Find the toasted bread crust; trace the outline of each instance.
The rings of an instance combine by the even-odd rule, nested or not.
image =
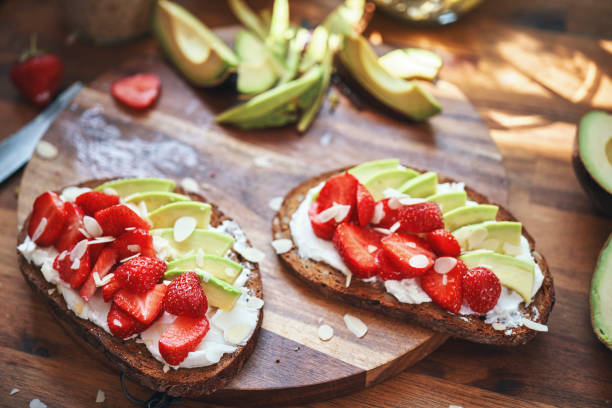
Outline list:
[[[432,303],[412,304],[402,303],[386,291],[383,282],[370,283],[353,279],[349,287],[345,286],[346,278],[343,273],[323,262],[317,262],[299,257],[297,247],[278,256],[287,269],[327,296],[341,299],[353,305],[378,312],[393,317],[414,322],[422,326],[456,337],[479,343],[507,346],[514,346],[526,343],[535,337],[537,332],[524,326],[513,328],[513,335],[505,335],[503,331],[496,330],[477,316],[462,316],[453,314]],[[291,218],[310,189],[334,175],[349,168],[324,173],[317,177],[307,180],[294,188],[286,195],[281,207],[274,218],[272,227],[274,239],[292,238],[289,223]],[[555,301],[553,280],[544,257],[535,251],[535,242],[523,226],[523,235],[527,238],[533,255],[544,275],[544,280],[532,303],[526,308],[521,306],[522,310],[535,322],[546,324]],[[470,200],[485,204],[494,204],[485,196],[468,187],[464,187]],[[501,205],[497,204],[499,208],[497,221],[516,221],[515,217]],[[456,182],[450,178],[439,177],[440,182]]]
[[[170,369],[167,373],[163,373],[163,364],[154,358],[144,345],[131,340],[124,341],[109,334],[92,322],[77,317],[67,306],[61,294],[55,291],[50,295],[48,291],[56,286],[45,280],[39,268],[31,264],[17,250],[20,269],[26,281],[50,308],[54,315],[69,334],[88,349],[95,350],[94,354],[111,367],[125,373],[130,378],[154,390],[166,392],[170,395],[194,398],[210,394],[216,390],[224,387],[227,382],[236,375],[255,348],[263,316],[263,309],[260,309],[256,328],[245,346],[239,346],[234,353],[224,355],[218,363],[207,367],[193,368]],[[245,286],[257,297],[264,298],[260,272],[257,264],[251,264],[251,273]],[[212,209],[211,224],[217,227],[222,221],[231,219],[219,210],[217,206],[211,203]],[[203,196],[185,191],[176,187],[175,192],[188,195],[195,200],[208,202]],[[82,187],[93,187],[112,179],[91,180],[78,185]],[[18,244],[24,241],[27,234],[28,217],[18,235]],[[239,254],[232,251],[232,256],[238,263],[247,261]]]

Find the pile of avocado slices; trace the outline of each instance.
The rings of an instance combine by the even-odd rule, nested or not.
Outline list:
[[[441,111],[439,103],[416,82],[415,78],[434,80],[443,62],[438,55],[430,51],[414,49],[397,49],[379,58],[361,33],[366,22],[365,0],[347,0],[333,11],[322,23],[311,31],[290,23],[288,0],[275,0],[272,9],[256,13],[242,0],[227,0],[231,9],[244,28],[237,34],[233,50],[198,19],[181,6],[167,0],[158,0],[154,13],[153,30],[165,53],[183,75],[196,86],[213,87],[222,83],[233,73],[237,74],[236,87],[243,102],[219,114],[215,119],[217,123],[232,125],[244,129],[258,129],[284,126],[295,123],[299,133],[308,129],[324,102],[336,60],[356,84],[383,105],[415,121],[425,120]]]

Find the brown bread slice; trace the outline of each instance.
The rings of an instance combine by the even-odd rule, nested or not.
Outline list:
[[[226,383],[238,373],[255,348],[263,316],[263,309],[259,310],[258,322],[254,332],[246,345],[238,347],[234,353],[224,355],[218,363],[207,367],[174,370],[170,369],[167,373],[163,373],[163,364],[153,358],[144,345],[131,340],[124,341],[109,334],[92,322],[79,318],[67,307],[62,295],[55,291],[49,296],[48,291],[56,286],[45,280],[39,268],[28,263],[21,253],[17,250],[20,269],[26,281],[43,300],[66,331],[77,341],[112,368],[123,372],[130,378],[154,390],[166,392],[171,395],[194,398],[210,394],[216,390],[224,387]],[[245,286],[257,297],[263,298],[263,292],[260,272],[257,264],[250,263],[252,271]],[[225,220],[231,219],[218,209],[216,205],[210,203],[212,207],[211,225],[216,226]],[[203,196],[185,191],[177,187],[174,192],[188,195],[194,200],[208,202]],[[112,179],[91,180],[78,185],[84,187],[94,187]],[[27,234],[28,217],[18,235],[18,244],[22,242]],[[241,263],[246,261],[239,253],[232,251],[232,259]]]
[[[401,303],[393,296],[387,292],[381,282],[371,283],[353,279],[349,287],[345,286],[346,278],[343,273],[323,262],[318,262],[300,257],[296,247],[278,257],[288,269],[324,295],[334,298],[339,298],[353,305],[376,311],[389,316],[414,322],[425,327],[474,342],[506,346],[513,346],[523,344],[534,338],[537,332],[524,326],[513,328],[513,335],[505,335],[503,331],[496,330],[476,316],[462,316],[453,314],[432,303],[412,304]],[[289,225],[292,216],[310,189],[347,168],[329,172],[308,180],[295,187],[285,197],[281,207],[274,218],[272,227],[274,239],[292,238]],[[532,254],[544,274],[544,280],[532,303],[522,309],[534,322],[546,324],[555,300],[553,280],[545,260],[535,249],[535,242],[523,226],[523,235],[528,239]],[[465,189],[469,199],[484,204],[494,204],[483,195],[466,186]],[[497,221],[516,221],[515,217],[501,205],[497,204],[499,208]],[[439,176],[439,182],[455,182],[455,180]]]

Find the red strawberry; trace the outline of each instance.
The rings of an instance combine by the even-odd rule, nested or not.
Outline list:
[[[143,256],[155,258],[156,254],[153,245],[153,238],[146,229],[134,229],[122,233],[111,245],[118,251],[119,259],[122,259],[139,253]]]
[[[195,272],[189,271],[179,276],[169,284],[166,296],[164,300],[164,307],[167,312],[176,315],[182,316],[199,317],[204,316],[208,308],[208,302],[201,285],[200,279]]]
[[[331,177],[323,186],[318,195],[316,200],[319,212],[323,211],[331,207],[335,203],[342,205],[348,205],[352,207],[345,219],[350,219],[354,207],[356,202],[356,194],[358,182],[357,179],[348,173],[341,174]]]
[[[100,279],[107,275],[110,272],[117,261],[117,251],[111,247],[106,247],[100,254],[95,263],[87,279],[81,288],[79,294],[87,303],[96,292],[97,288],[93,274],[97,273]]]
[[[317,218],[319,205],[316,201],[311,204],[308,213],[312,228],[315,235],[321,239],[330,240],[332,239],[336,226],[335,220],[332,219],[326,222],[320,222]]]
[[[112,300],[116,292],[117,293],[121,288],[121,284],[115,276],[113,276],[109,282],[105,285],[102,288],[102,295],[105,302],[108,302]]]
[[[444,223],[442,213],[439,206],[433,202],[424,202],[415,204],[402,206],[399,210],[399,215],[401,222],[401,227],[402,231],[412,233],[423,233],[432,231],[436,229],[444,228]]]
[[[378,275],[383,281],[390,280],[400,280],[404,279],[404,275],[388,258],[384,250],[377,250],[376,256],[376,260],[378,267]]]
[[[428,273],[421,277],[421,285],[424,291],[432,298],[433,302],[445,309],[453,313],[458,313],[461,307],[462,301],[462,287],[460,269],[456,267],[447,273],[444,274],[438,273],[433,269]]]
[[[36,198],[33,204],[33,208],[28,227],[28,235],[35,243],[41,246],[48,246],[55,243],[63,229],[65,221],[66,215],[63,202],[57,194],[53,192],[45,192]]]
[[[356,277],[362,279],[368,278],[374,276],[378,271],[378,266],[376,260],[376,253],[380,248],[380,235],[373,231],[353,224],[343,223],[338,226],[333,237],[333,244],[347,266]]]
[[[132,292],[125,288],[120,289],[114,296],[114,302],[123,310],[144,324],[149,324],[156,318],[162,309],[163,301],[167,288],[165,284],[159,284],[147,292],[142,294]]]
[[[356,205],[359,223],[361,226],[365,226],[369,224],[371,220],[374,213],[375,201],[373,197],[370,193],[362,184],[358,184],[356,192]]]
[[[119,204],[119,196],[106,194],[102,192],[96,191],[89,191],[78,196],[75,201],[77,205],[79,205],[86,215],[94,216],[97,211],[107,208],[113,205]]]
[[[18,60],[12,66],[10,70],[10,78],[16,87],[25,98],[38,107],[44,107],[50,102],[60,86],[63,73],[63,64],[57,56],[45,53],[36,49],[35,36],[31,38],[30,49],[24,52]]]
[[[107,318],[107,322],[110,330],[113,335],[122,339],[125,339],[135,334],[142,332],[147,326],[131,316],[116,305],[117,304],[112,303]]]
[[[133,227],[140,229],[149,230],[150,226],[147,221],[143,220],[138,214],[125,205],[121,204],[117,204],[99,211],[95,213],[95,218],[102,228],[105,235],[110,235],[117,237],[125,232],[125,228]]]
[[[80,243],[87,241],[83,240],[76,244],[68,250],[64,251],[57,255],[53,264],[53,268],[58,271],[61,279],[68,283],[74,288],[79,288],[85,281],[91,272],[89,248]]]
[[[162,277],[166,269],[166,263],[158,259],[142,256],[130,259],[118,266],[115,271],[115,276],[123,287],[135,293],[144,293],[153,288]]]
[[[427,238],[428,242],[433,249],[436,254],[440,256],[451,256],[455,257],[460,255],[461,251],[460,245],[454,236],[450,232],[443,229],[438,229],[428,233]]]
[[[373,215],[374,218],[372,222],[376,227],[389,228],[399,220],[399,208],[389,208],[389,198],[386,198],[375,204]],[[375,219],[378,211],[381,211],[383,215],[379,220]],[[380,209],[376,209],[378,206]],[[379,221],[375,223],[374,221]]]
[[[163,334],[158,343],[158,347],[161,355],[166,362],[171,365],[178,365],[187,357],[188,353],[195,350],[209,330],[209,323],[206,316],[196,318],[185,316],[179,316]]]
[[[483,267],[476,267],[469,270],[462,275],[462,286],[464,295],[467,302],[471,309],[476,312],[482,314],[486,313],[495,307],[500,296],[501,290],[501,285],[499,279],[490,269]]]
[[[63,230],[55,244],[56,249],[60,252],[72,247],[78,242],[86,238],[81,231],[84,230],[83,222],[84,212],[73,202],[65,202],[64,207],[66,214],[66,219]]]
[[[115,99],[127,106],[134,109],[145,109],[150,107],[155,102],[159,95],[161,86],[160,78],[156,75],[148,73],[142,73],[123,78],[114,82],[111,88],[111,93]]]
[[[416,236],[402,233],[395,233],[384,237],[381,241],[381,245],[391,263],[401,271],[405,278],[410,278],[420,276],[426,273],[434,264],[435,255],[431,250],[427,242]]]

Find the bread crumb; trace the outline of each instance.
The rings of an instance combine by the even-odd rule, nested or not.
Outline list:
[[[281,208],[284,197],[273,197],[269,202],[269,206],[272,210],[277,211]]]
[[[170,366],[168,364],[164,364],[164,365],[162,369],[163,372],[166,373],[170,370]]]
[[[318,327],[318,334],[319,338],[323,341],[327,341],[331,339],[334,335],[334,331],[332,327],[326,324],[324,324]]]
[[[40,157],[44,159],[51,160],[58,156],[58,149],[52,144],[42,139],[36,146],[36,152]]]
[[[13,388],[10,392],[10,394],[11,396],[19,392],[21,390],[17,388]]]

